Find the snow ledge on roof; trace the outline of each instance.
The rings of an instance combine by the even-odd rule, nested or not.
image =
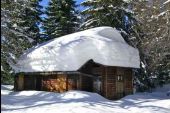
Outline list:
[[[92,59],[95,62],[103,65],[124,67],[139,68],[140,61],[139,60],[139,54],[138,50],[132,47],[125,42],[123,38],[120,34],[119,31],[114,28],[105,26],[103,27],[98,27],[79,32],[60,37],[46,42],[32,48],[26,51],[18,60],[16,65],[15,66],[15,72],[34,72],[55,71],[76,71],[83,65],[88,61]]]

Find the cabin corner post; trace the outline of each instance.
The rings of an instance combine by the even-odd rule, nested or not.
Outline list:
[[[133,69],[131,69],[131,87],[132,85],[131,90],[131,94],[133,94],[134,90],[133,92],[134,88],[134,82],[133,84],[134,80],[135,72],[134,73]]]
[[[107,98],[109,98],[108,91],[109,91],[108,87],[109,89],[108,84],[109,86],[108,81],[108,70],[107,66],[104,66],[104,78],[103,76],[104,80],[104,85],[103,83],[104,87],[103,88],[104,92],[104,96]]]
[[[105,86],[106,89],[105,96],[108,97],[107,93],[108,94],[107,90],[108,92],[107,87],[108,89],[107,84],[108,86],[107,81],[107,67],[105,67],[105,84],[106,88]]]
[[[79,87],[81,91],[82,89],[82,75],[80,73],[79,78]]]
[[[25,89],[24,88],[24,74],[22,73],[16,73],[14,76],[14,91],[17,91]]]
[[[132,92],[130,93],[135,94],[136,90],[136,85],[135,87],[134,82],[135,76],[134,78],[135,75],[133,71],[132,74],[133,72],[132,77],[132,83],[131,81],[132,88]]]
[[[17,91],[18,89],[18,73],[15,73],[14,78],[14,91]]]
[[[68,91],[68,74],[66,74],[66,91]]]
[[[17,84],[18,88],[17,86],[17,90],[24,90],[24,73],[20,73],[18,75]]]
[[[129,78],[128,78],[127,82],[129,82],[129,85],[126,85],[130,87],[126,87],[130,90],[128,90],[128,94],[133,94],[134,85],[133,87],[133,85],[134,73],[132,69],[129,69],[128,74]]]

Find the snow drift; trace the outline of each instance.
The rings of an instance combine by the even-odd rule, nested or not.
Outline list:
[[[1,85],[1,112],[4,113],[81,113],[134,113],[169,113],[170,109],[170,96],[166,96],[166,90],[169,86],[170,89],[170,84],[165,88],[161,88],[161,90],[157,89],[156,92],[150,93],[140,93],[133,95],[129,95],[117,101],[114,101],[108,100],[96,93],[92,93],[83,91],[70,91],[63,93],[59,93],[40,91],[25,91],[13,92],[11,89],[14,87],[5,85]]]
[[[120,34],[115,28],[107,27],[96,27],[98,28],[94,28],[79,32],[71,34],[58,38],[49,41],[32,48],[27,51],[19,58],[17,63],[15,67],[15,72],[29,72],[56,71],[75,71],[77,70],[88,61],[92,59],[95,62],[104,65],[111,66],[130,67],[135,68],[139,68],[139,54],[138,50],[128,45]]]

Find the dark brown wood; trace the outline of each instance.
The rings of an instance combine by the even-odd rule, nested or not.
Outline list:
[[[38,91],[42,90],[42,76],[38,75],[36,77],[36,90],[40,90]]]
[[[77,88],[77,79],[78,81],[77,75],[68,75],[68,80],[67,78],[68,81],[67,82],[68,90],[76,90]]]
[[[81,81],[81,88],[83,91],[87,91],[92,92],[93,90],[93,79],[90,77],[81,75],[83,76],[80,78],[82,78]]]
[[[18,74],[16,74],[14,78],[14,91],[17,91],[18,89]]]
[[[24,90],[36,90],[36,77],[34,76],[25,75],[24,78]]]
[[[132,93],[133,89],[132,82],[132,70],[131,68],[127,68],[111,66],[105,66],[100,64],[94,63],[92,60],[88,62],[77,71],[73,72],[45,72],[37,73],[39,72],[33,73],[19,73],[21,74],[15,76],[15,89],[18,90],[41,90],[59,92],[64,92],[70,90],[76,90],[91,91],[89,92],[96,91],[98,91],[93,89],[95,88],[94,83],[96,84],[96,80],[100,80],[101,82],[101,91],[96,93],[99,93],[105,97],[109,99],[116,99]]]
[[[125,79],[126,77],[125,82],[125,95],[132,94],[133,92],[133,86],[132,79],[133,81],[132,74],[132,69],[126,69],[125,72]]]
[[[24,88],[24,75],[19,75],[18,78],[18,90],[23,90]]]
[[[105,76],[104,74],[105,78],[105,84],[104,82],[105,87],[103,88],[105,88],[105,92],[104,93],[106,94],[104,94],[107,98],[111,99],[115,98],[115,72],[116,70],[115,69],[117,68],[113,67],[105,67]]]

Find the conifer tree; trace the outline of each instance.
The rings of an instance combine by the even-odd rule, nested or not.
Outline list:
[[[7,84],[12,83],[13,79],[12,75],[13,73],[13,71],[11,67],[15,62],[20,55],[23,54],[24,50],[25,50],[29,48],[33,45],[34,40],[38,39],[38,37],[39,31],[37,27],[37,23],[39,22],[39,18],[38,16],[40,13],[37,8],[38,7],[38,0],[31,1],[29,0],[22,0],[12,1],[2,0],[1,3],[1,74],[2,74],[1,78],[1,82]]]
[[[60,36],[61,36],[75,32],[77,30],[79,23],[78,15],[78,11],[76,9],[76,2],[73,0],[51,0],[49,3],[49,5],[46,10],[46,13],[47,17],[44,21],[43,24],[43,28],[45,31],[45,35],[48,37],[47,40],[59,37]]]
[[[40,5],[39,4],[40,1],[43,1],[41,0],[30,0],[28,4],[25,8],[23,12],[22,14],[21,12],[20,18],[24,21],[18,21],[18,26],[22,26],[23,28],[23,32],[27,33],[27,35],[29,35],[32,39],[33,37],[34,42],[33,43],[34,45],[41,42],[42,40],[40,36],[41,34],[40,35],[40,30],[38,26],[42,20],[40,16],[41,15],[43,14],[42,9],[43,7]]]
[[[170,50],[168,46],[169,46],[170,40],[170,2],[169,0],[149,0],[151,1],[145,0],[139,0],[141,1],[132,0],[131,4],[132,6],[132,10],[134,11],[136,20],[138,24],[138,26],[133,26],[132,30],[136,31],[138,29],[142,32],[138,33],[134,33],[137,34],[138,38],[138,48],[142,54],[140,55],[142,60],[141,70],[143,70],[139,77],[142,79],[140,80],[152,79],[154,76],[156,80],[161,82],[162,81],[170,81],[170,76],[169,78],[170,72]],[[147,85],[146,83],[146,87],[148,87]]]
[[[124,0],[86,0],[80,4],[87,8],[81,13],[86,17],[86,18],[84,23],[83,23],[81,27],[84,29],[96,27],[101,26],[109,26],[123,29],[124,30],[129,31],[125,28],[127,27],[127,22],[126,18],[131,19],[131,12],[127,10],[128,3],[123,1]]]

